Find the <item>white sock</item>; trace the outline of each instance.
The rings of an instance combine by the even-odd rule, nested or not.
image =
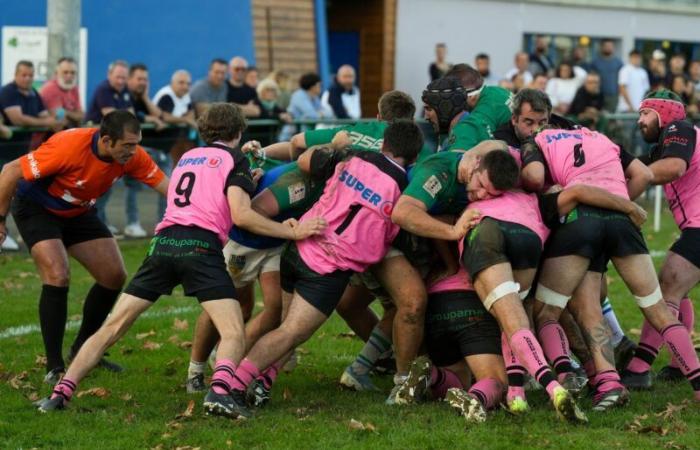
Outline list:
[[[204,362],[200,362],[190,361],[188,371],[188,379],[190,379],[196,376],[196,375],[203,374],[206,366],[206,361]]]
[[[625,335],[618,321],[609,299],[608,300],[607,296],[602,304],[602,311],[605,319],[608,325],[612,331],[612,337],[611,339],[613,346],[617,346],[618,343],[622,340]]]

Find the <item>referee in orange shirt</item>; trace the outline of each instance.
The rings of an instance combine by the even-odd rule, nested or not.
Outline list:
[[[47,362],[46,382],[55,383],[65,371],[62,349],[67,313],[67,301],[70,278],[68,256],[73,256],[96,280],[84,302],[82,322],[77,336],[70,350],[69,358],[75,355],[81,346],[102,324],[115,302],[126,279],[126,269],[116,241],[104,223],[98,219],[94,207],[96,200],[108,190],[122,176],[129,175],[166,196],[169,180],[139,144],[141,137],[140,124],[134,115],[127,111],[114,111],[104,116],[99,129],[73,129],[57,133],[37,149],[5,165],[0,174],[0,244],[7,236],[5,220],[12,201],[12,213],[21,235],[30,250],[43,284],[39,304],[39,315]],[[122,367],[102,359],[100,366],[119,373]]]

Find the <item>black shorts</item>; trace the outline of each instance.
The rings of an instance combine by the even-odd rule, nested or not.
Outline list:
[[[700,268],[700,228],[686,228],[681,231],[681,235],[679,239],[677,239],[669,250],[681,256],[689,261],[698,268]]]
[[[181,284],[186,296],[196,297],[200,302],[219,299],[236,299],[236,291],[227,270],[223,255],[221,242],[216,234],[198,227],[174,225],[164,229],[152,238],[146,258],[124,292],[149,301],[154,302],[162,295],[170,295],[174,287]]]
[[[574,255],[582,256],[591,260],[588,270],[601,273],[605,271],[609,258],[649,253],[640,230],[634,225],[627,215],[614,211],[584,205],[580,205],[567,215],[564,223],[555,230],[549,240],[545,254],[546,258]]]
[[[60,239],[67,249],[76,244],[97,239],[114,237],[106,226],[97,216],[96,210],[92,209],[78,216],[69,218],[59,216],[52,213],[36,202],[26,197],[16,196],[12,204],[12,213],[19,232],[27,246],[30,250],[38,242],[51,239]]]
[[[349,282],[353,272],[349,270],[337,270],[328,274],[319,274],[308,266],[301,257],[295,242],[289,241],[286,245],[281,256],[280,266],[281,286],[284,291],[289,293],[296,292],[306,301],[328,317],[332,314],[341,298],[343,293]]]
[[[513,270],[533,269],[538,266],[542,249],[542,243],[540,237],[533,231],[522,225],[486,217],[473,229],[469,232],[465,238],[462,258],[465,268],[473,279],[483,270],[500,263],[510,263]]]
[[[497,321],[485,308],[477,295],[474,291],[455,291],[429,294],[425,319],[425,342],[431,360],[438,366],[446,366],[454,364],[467,356],[481,354],[501,354],[501,332]]]

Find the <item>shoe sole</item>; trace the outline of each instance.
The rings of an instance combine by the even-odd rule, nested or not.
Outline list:
[[[570,393],[562,398],[562,399],[555,403],[555,409],[559,418],[568,422],[576,424],[588,423],[588,420],[584,413],[580,410],[573,397]]]
[[[411,363],[407,379],[402,386],[397,392],[396,397],[396,404],[407,404],[420,402],[424,397],[429,387],[431,363],[427,358],[419,357]]]
[[[486,412],[480,402],[475,398],[467,394],[462,390],[454,388],[450,388],[446,394],[445,401],[462,416],[463,416],[468,423],[482,423],[486,421]]]
[[[231,418],[237,420],[246,420],[248,417],[239,413],[234,412],[233,410],[224,406],[219,403],[211,402],[204,402],[203,406],[205,411],[205,415],[213,415],[226,417]]]

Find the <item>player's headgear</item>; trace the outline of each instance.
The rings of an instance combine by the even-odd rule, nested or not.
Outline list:
[[[466,98],[465,90],[457,79],[443,77],[430,83],[423,92],[422,97],[422,101],[427,105],[434,109],[437,115],[439,128],[440,133],[445,133],[449,131],[450,122],[456,116],[464,110]]]
[[[638,110],[649,109],[655,112],[659,119],[659,128],[663,128],[672,122],[685,119],[686,115],[685,106],[682,99],[675,93],[666,89],[662,89],[651,92],[645,96]]]

